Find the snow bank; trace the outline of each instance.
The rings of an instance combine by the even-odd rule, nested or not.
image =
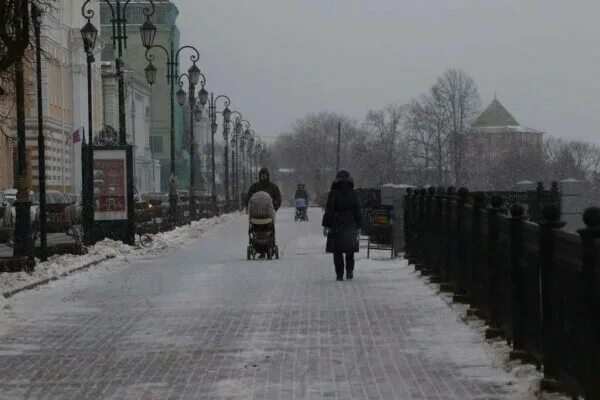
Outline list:
[[[177,228],[173,231],[151,235],[152,241],[147,247],[137,246],[133,247],[117,241],[106,239],[89,248],[86,255],[63,255],[50,257],[46,262],[38,263],[33,273],[20,272],[16,273],[0,273],[0,291],[3,295],[0,299],[0,307],[6,306],[6,295],[16,291],[65,276],[72,272],[107,259],[114,259],[118,260],[134,256],[144,256],[162,253],[176,248],[180,248],[199,238],[207,229],[237,217],[239,213],[234,213],[223,216],[195,221],[188,225]]]
[[[512,349],[503,338],[491,339],[485,339],[485,332],[488,327],[483,320],[467,313],[469,306],[452,302],[452,294],[440,292],[440,285],[423,280],[432,290],[436,291],[441,298],[445,301],[458,318],[465,322],[477,335],[481,343],[485,344],[493,358],[494,365],[501,367],[512,376],[514,377],[514,383],[515,395],[507,398],[507,400],[571,400],[571,398],[555,393],[540,393],[540,385],[543,375],[533,364],[525,364],[518,360],[510,360],[510,353]]]

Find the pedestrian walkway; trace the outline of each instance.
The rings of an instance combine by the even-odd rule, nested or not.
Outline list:
[[[16,295],[11,308],[12,317],[7,334],[0,336],[0,399],[325,399],[480,399],[528,399],[526,383],[503,371],[499,360],[476,332],[466,326],[439,296],[402,261],[378,260],[358,258],[354,281],[336,282],[330,255],[323,254],[324,242],[318,222],[294,223],[292,210],[284,210],[278,218],[278,235],[283,259],[276,261],[245,261],[247,218],[243,217],[216,228],[184,249],[156,258],[130,258],[127,263],[108,264],[54,283],[35,292]],[[311,210],[310,221],[320,221],[319,210]]]

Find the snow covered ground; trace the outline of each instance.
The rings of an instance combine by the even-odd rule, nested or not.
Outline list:
[[[144,256],[163,253],[169,250],[180,248],[194,240],[198,239],[205,231],[211,227],[235,218],[237,213],[193,222],[189,225],[179,227],[172,231],[150,235],[153,241],[146,247],[137,246],[132,247],[116,241],[106,239],[89,248],[86,255],[64,255],[51,257],[46,262],[38,263],[33,273],[20,272],[16,273],[0,273],[0,292],[4,295],[37,283],[61,277],[88,265],[97,262],[114,258],[116,262],[127,257]],[[0,296],[0,305],[7,302],[4,296]]]
[[[492,362],[494,366],[502,369],[507,372],[514,378],[516,393],[506,398],[510,400],[571,400],[571,398],[557,393],[543,393],[539,391],[540,386],[540,382],[543,377],[542,372],[537,370],[535,366],[531,364],[525,364],[518,360],[510,360],[510,353],[512,349],[503,338],[485,339],[485,332],[488,327],[483,320],[467,313],[469,306],[461,303],[454,303],[452,300],[452,294],[440,291],[440,285],[428,282],[426,279],[422,279],[425,285],[444,301],[458,319],[467,325],[470,330],[475,333],[472,344],[478,343],[484,345],[491,356]],[[470,350],[477,347],[468,344],[465,346],[458,346],[459,351],[468,354]]]
[[[199,399],[338,399],[537,400],[563,400],[560,396],[538,396],[539,374],[534,368],[508,362],[508,349],[502,342],[485,342],[480,321],[464,321],[464,310],[437,293],[437,288],[420,277],[404,260],[366,259],[364,252],[358,256],[355,281],[335,282],[331,256],[324,253],[324,241],[320,227],[320,210],[311,210],[311,223],[294,223],[291,210],[283,210],[278,220],[278,239],[282,253],[282,260],[247,262],[245,256],[247,218],[235,215],[202,222],[154,237],[151,247],[134,249],[111,242],[100,243],[87,257],[87,262],[109,256],[116,257],[97,266],[9,299],[0,315],[0,399],[40,398]],[[48,261],[37,278],[60,275],[80,265],[67,256]],[[3,286],[3,290],[10,290],[24,284],[26,278]]]

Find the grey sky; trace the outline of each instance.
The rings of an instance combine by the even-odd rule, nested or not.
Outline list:
[[[258,134],[273,136],[287,130],[292,121],[308,112],[325,110],[342,112],[362,122],[368,109],[379,108],[390,102],[403,103],[427,90],[446,68],[461,68],[471,75],[479,86],[484,107],[493,98],[494,92],[522,125],[542,130],[553,136],[598,141],[600,78],[600,23],[600,3],[596,0],[229,0],[174,0],[181,12],[178,21],[182,34],[182,44],[197,45],[201,53],[201,67],[208,77],[207,88],[230,95],[234,106],[250,120]]]

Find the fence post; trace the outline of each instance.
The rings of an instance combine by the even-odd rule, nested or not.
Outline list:
[[[473,198],[472,219],[471,231],[472,229],[472,242],[469,250],[472,254],[471,261],[468,266],[468,286],[470,302],[471,306],[469,312],[470,315],[476,315],[480,318],[482,318],[480,307],[481,305],[481,295],[483,291],[483,283],[481,278],[482,274],[483,264],[482,266],[483,256],[482,229],[481,214],[486,204],[486,195],[481,192],[476,192]]]
[[[585,396],[586,399],[600,399],[600,382],[598,379],[598,373],[600,370],[600,270],[597,241],[600,237],[600,208],[594,207],[587,209],[582,216],[586,227],[580,230],[582,251],[582,261],[584,277],[586,284],[586,288],[583,294],[585,302],[588,306],[587,319],[584,324],[587,351],[586,380],[584,384]]]
[[[440,252],[441,263],[440,264],[440,290],[447,292],[452,291],[452,287],[451,282],[452,276],[451,272],[453,259],[452,258],[452,225],[451,214],[452,200],[455,194],[455,188],[451,186],[447,188],[442,207],[443,216],[442,221],[443,225],[442,230],[442,248]]]
[[[410,204],[410,219],[411,241],[411,247],[409,263],[416,266],[418,262],[418,197],[418,189],[414,189],[411,195]]]
[[[405,243],[404,248],[404,259],[409,260],[410,264],[411,256],[411,244],[412,240],[411,219],[412,218],[411,211],[412,192],[412,188],[408,188],[404,197],[403,211],[404,213],[403,227],[404,231],[404,239]]]
[[[456,212],[457,234],[455,239],[456,247],[456,258],[455,283],[456,281],[455,294],[453,297],[453,301],[461,303],[466,303],[468,298],[467,295],[467,268],[467,262],[468,258],[466,253],[468,250],[468,235],[466,230],[471,228],[465,226],[465,205],[468,199],[469,193],[468,188],[460,187],[458,192]]]
[[[513,349],[511,353],[511,358],[516,358],[525,359],[525,353],[523,352],[524,344],[524,336],[525,322],[524,305],[525,301],[523,267],[522,263],[523,251],[523,226],[525,210],[521,204],[516,203],[511,206],[509,222],[510,226],[510,274],[511,296],[511,308],[512,330],[510,339]]]
[[[416,257],[418,261],[415,265],[415,270],[420,272],[423,268],[424,261],[423,256],[425,249],[424,230],[425,220],[425,199],[426,189],[423,188],[418,190],[417,207],[417,247],[417,253]]]
[[[560,222],[560,210],[555,204],[545,204],[542,209],[542,219],[539,223],[541,260],[540,261],[541,300],[542,308],[542,355],[544,370],[544,384],[546,388],[556,387],[551,379],[557,376],[557,369],[560,363],[559,355],[556,351],[555,314],[555,300],[557,297],[557,284],[555,274],[556,265],[555,260],[555,230],[562,228],[565,224]]]
[[[444,230],[442,205],[443,197],[446,191],[443,187],[439,186],[436,190],[436,193],[434,197],[434,218],[435,222],[434,231],[434,244],[435,248],[434,261],[434,266],[432,276],[430,277],[430,281],[437,284],[441,283],[441,270],[443,261],[443,228]]]
[[[424,238],[424,243],[423,266],[422,273],[425,275],[432,275],[433,269],[434,245],[433,247],[434,229],[435,224],[434,217],[434,202],[435,188],[429,187],[426,192],[425,201],[425,222],[424,227],[425,231]]]
[[[487,319],[489,327],[486,331],[486,338],[494,338],[500,336],[502,332],[499,328],[498,313],[499,315],[499,292],[498,288],[499,282],[498,249],[499,227],[499,215],[502,209],[504,199],[498,195],[493,195],[490,201],[491,205],[488,209],[488,237],[487,260],[487,268],[484,273],[486,275],[484,279],[487,294],[486,301],[489,312]]]

